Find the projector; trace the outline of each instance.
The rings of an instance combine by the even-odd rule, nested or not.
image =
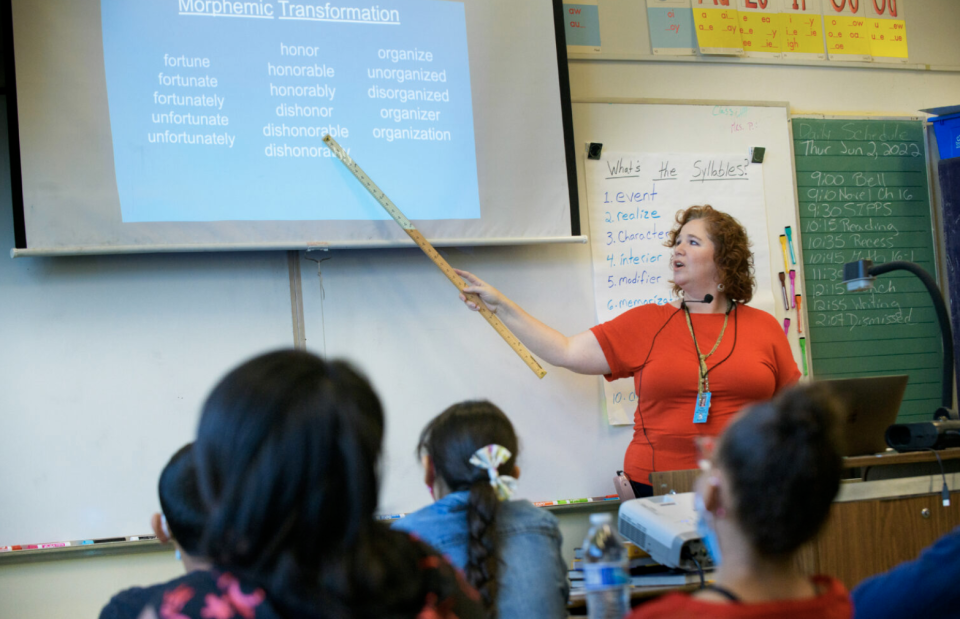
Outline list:
[[[623,537],[648,553],[656,562],[669,567],[690,571],[697,571],[694,558],[704,570],[713,568],[713,562],[697,530],[697,516],[694,506],[694,493],[666,495],[632,500],[622,503],[619,510],[618,530]]]

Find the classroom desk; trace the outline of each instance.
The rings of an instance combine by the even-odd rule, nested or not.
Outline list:
[[[840,580],[850,589],[868,577],[887,570],[902,562],[914,559],[925,548],[960,524],[960,473],[948,473],[946,477],[951,497],[951,506],[942,507],[940,493],[943,482],[941,474],[866,481],[859,478],[845,479],[835,500],[828,520],[820,534],[800,551],[796,562],[805,572],[829,574]],[[890,453],[850,458],[845,458],[844,467],[851,471],[862,471],[867,467],[889,466],[936,461],[936,456],[928,451],[899,454]],[[691,492],[699,470],[685,470],[650,474],[655,494]],[[960,459],[960,448],[940,451],[941,459],[945,461]]]

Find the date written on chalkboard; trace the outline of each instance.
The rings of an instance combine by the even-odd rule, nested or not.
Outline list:
[[[918,143],[896,142],[884,142],[870,141],[863,143],[851,143],[845,140],[833,141],[819,140],[811,140],[800,141],[800,154],[807,156],[811,155],[828,156],[832,155],[837,156],[857,157],[863,156],[875,159],[883,157],[922,157],[923,153]]]

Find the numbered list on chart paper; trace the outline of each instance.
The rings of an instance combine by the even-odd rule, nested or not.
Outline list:
[[[643,154],[605,153],[601,160],[586,160],[587,187],[597,320],[604,323],[637,306],[653,303],[662,305],[677,299],[672,290],[671,248],[665,247],[678,210],[694,205],[708,204],[733,215],[745,225],[752,238],[766,239],[766,215],[763,188],[762,166],[750,163],[747,154]],[[632,378],[603,383],[608,418],[611,424],[631,424],[638,404]],[[769,289],[769,269],[757,268],[758,289]]]

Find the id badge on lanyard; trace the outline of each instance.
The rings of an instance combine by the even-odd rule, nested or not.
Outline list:
[[[698,424],[707,423],[711,399],[711,394],[708,375],[709,371],[705,361],[717,350],[725,332],[732,304],[728,308],[720,334],[712,349],[706,354],[702,354],[697,341],[689,311],[685,309],[687,323],[698,359],[698,386],[693,423]]]
[[[698,393],[693,421],[695,423],[706,423],[708,419],[711,397],[711,392],[707,391],[702,393]]]

